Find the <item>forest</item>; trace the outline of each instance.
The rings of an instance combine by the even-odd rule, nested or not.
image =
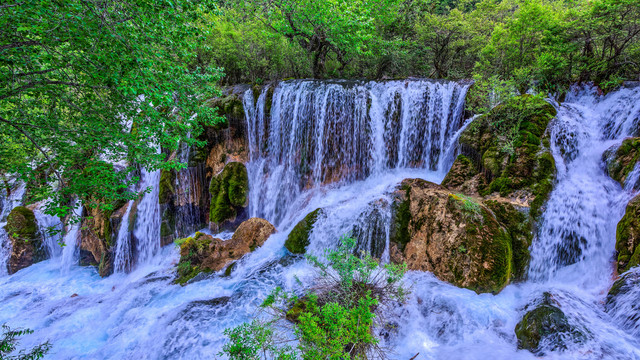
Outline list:
[[[542,357],[581,359],[640,358],[640,316],[635,302],[640,291],[640,46],[640,0],[6,0],[0,8],[0,359],[148,358],[153,359],[428,359],[479,358],[530,359]]]

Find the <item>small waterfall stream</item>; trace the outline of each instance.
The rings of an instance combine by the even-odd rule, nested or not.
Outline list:
[[[20,205],[25,194],[26,188],[25,184],[20,182],[21,183],[15,183],[7,189],[0,192],[0,276],[6,275],[8,271],[7,268],[7,263],[11,254],[12,248],[7,234],[4,228],[6,224],[7,217],[13,208]]]
[[[118,234],[115,275],[100,279],[94,269],[75,266],[60,274],[58,259],[47,260],[0,279],[0,323],[33,328],[35,333],[24,338],[23,345],[28,347],[49,339],[54,346],[50,358],[61,359],[214,359],[224,343],[223,330],[252,318],[256,307],[275,286],[294,289],[313,273],[304,260],[288,256],[282,245],[295,223],[316,208],[324,209],[311,234],[309,251],[317,254],[336,245],[336,238],[346,233],[356,234],[361,247],[388,259],[390,193],[403,178],[418,177],[439,183],[452,164],[455,141],[465,123],[462,115],[467,83],[422,80],[373,82],[289,80],[264,89],[258,95],[249,90],[243,94],[249,147],[250,215],[267,218],[279,230],[262,246],[240,260],[229,277],[216,274],[183,287],[171,283],[179,253],[173,244],[160,249],[158,192],[159,172],[143,172],[141,188],[154,188],[139,201],[132,238],[139,264],[132,269],[127,266],[136,255],[126,252],[124,243],[134,202],[129,203]],[[551,145],[559,174],[534,241],[528,281],[507,286],[499,295],[478,294],[440,281],[429,273],[409,272],[406,281],[413,291],[408,303],[395,309],[391,336],[382,341],[394,359],[444,359],[536,359],[530,352],[518,350],[513,329],[531,304],[549,291],[571,323],[588,334],[581,343],[568,343],[567,350],[548,352],[544,359],[640,359],[640,341],[635,320],[624,315],[637,307],[637,291],[622,297],[618,313],[607,311],[602,304],[614,277],[612,264],[616,226],[633,191],[627,183],[624,188],[605,175],[601,154],[638,129],[640,89],[623,89],[601,98],[587,87],[574,90],[558,108],[558,116],[550,123]]]

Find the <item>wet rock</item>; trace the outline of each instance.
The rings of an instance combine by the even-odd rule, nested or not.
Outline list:
[[[391,235],[392,246],[390,253],[392,261],[398,262],[405,261],[411,270],[430,271],[440,279],[461,287],[469,288],[479,293],[486,292],[498,292],[511,280],[513,264],[512,240],[508,232],[503,228],[490,210],[473,198],[451,192],[442,186],[420,179],[406,179],[401,184],[399,190],[394,193],[393,212]]]
[[[640,304],[637,299],[640,298],[640,273],[637,268],[622,275],[612,286],[608,293],[605,303],[605,310],[614,320],[620,326],[636,337],[640,337]]]
[[[607,171],[609,175],[624,187],[628,176],[640,160],[640,137],[625,139],[619,147],[614,147],[608,150],[604,153],[603,158],[606,164]],[[637,183],[632,185],[636,189],[640,189],[640,179]]]
[[[212,178],[209,189],[211,196],[210,210],[209,217],[210,227],[213,231],[217,231],[222,228],[233,228],[241,219],[248,201],[247,195],[249,190],[248,187],[248,176],[246,168],[243,163],[232,162],[225,165],[224,170],[218,175]]]
[[[640,195],[637,195],[627,206],[625,214],[618,224],[616,234],[616,251],[618,252],[617,261],[617,268],[619,273],[624,272],[631,268],[640,264],[640,235]]]
[[[520,202],[523,206],[530,207],[532,216],[536,218],[542,212],[541,208],[550,194],[555,177],[555,165],[553,157],[548,149],[548,137],[546,130],[550,120],[556,115],[556,110],[542,99],[526,95],[512,99],[492,109],[488,114],[478,117],[463,132],[459,139],[460,155],[455,161],[450,172],[443,181],[443,185],[469,195],[482,195],[497,194],[512,201]]]
[[[293,228],[285,242],[285,246],[291,253],[298,254],[302,254],[306,252],[306,248],[309,244],[309,236],[318,217],[322,214],[323,210],[318,208],[307,215]]]
[[[579,341],[585,336],[570,324],[566,316],[561,309],[553,305],[547,293],[545,301],[534,309],[527,312],[522,319],[516,326],[515,333],[518,340],[518,348],[528,350],[538,356],[542,356],[549,351],[562,350],[567,348],[566,341]]]
[[[363,251],[378,259],[381,257],[385,249],[388,231],[388,216],[390,204],[385,199],[380,199],[369,204],[366,210],[360,214],[350,233],[353,238],[357,240],[355,252],[359,253]]]
[[[276,232],[275,227],[266,220],[258,218],[251,218],[241,224],[230,240],[226,241],[198,232],[192,237],[179,241],[181,258],[177,267],[178,273],[176,283],[184,284],[202,272],[215,272],[221,270],[234,261],[239,259],[246,254],[263,245],[270,235]]]
[[[103,277],[113,274],[113,262],[115,245],[118,229],[126,210],[127,204],[118,203],[111,206],[113,210],[101,209],[98,203],[91,207],[83,207],[84,214],[81,229],[81,233],[80,248],[83,261],[82,265],[90,265],[97,266],[99,275]],[[118,228],[114,228],[112,224],[117,224]]]
[[[43,246],[42,239],[42,235],[38,230],[37,222],[33,211],[23,206],[18,206],[11,210],[7,218],[7,222],[4,228],[12,245],[12,250],[7,263],[8,274],[12,274],[20,270],[45,259],[46,257],[46,252]]]

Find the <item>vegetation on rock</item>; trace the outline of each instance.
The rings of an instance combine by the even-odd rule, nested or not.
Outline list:
[[[236,162],[232,162],[225,165],[224,170],[219,174],[211,179],[209,190],[211,197],[210,214],[209,221],[219,227],[226,221],[235,221],[239,210],[246,206],[248,190],[248,176],[246,168],[244,164]]]
[[[354,239],[342,238],[340,248],[326,251],[326,262],[310,255],[307,260],[319,271],[313,289],[301,295],[277,288],[265,299],[260,308],[266,313],[266,317],[258,317],[248,323],[224,331],[230,341],[224,345],[222,354],[232,359],[323,359],[368,358],[382,354],[376,329],[383,325],[390,306],[405,299],[407,291],[401,282],[407,266],[389,264],[383,267],[367,253],[360,257],[353,255],[357,243]],[[287,345],[294,341],[297,345]]]
[[[609,150],[603,155],[607,164],[607,173],[624,187],[627,177],[638,163],[640,163],[640,137],[625,139],[618,148]],[[631,186],[640,187],[640,184],[634,184]]]
[[[192,237],[179,240],[175,242],[180,248],[180,260],[177,266],[177,276],[176,283],[183,285],[200,273],[216,272],[221,270],[246,254],[263,245],[270,235],[276,232],[275,227],[266,220],[258,218],[251,218],[242,223],[235,232],[230,240],[223,240],[198,232]]]
[[[579,340],[585,336],[570,324],[565,314],[558,307],[551,304],[550,295],[545,292],[545,300],[534,309],[527,312],[522,319],[516,326],[515,333],[518,340],[518,348],[528,350],[536,355],[541,356],[545,355],[545,352],[557,350],[566,349],[566,340],[571,339]]]
[[[513,273],[520,275],[524,269],[514,269],[515,265],[522,266],[523,262],[520,257],[513,254],[514,242],[510,232],[498,221],[490,209],[473,198],[464,195],[452,193],[442,186],[419,179],[405,179],[395,193],[394,206],[393,227],[391,231],[391,259],[395,262],[406,262],[410,270],[430,271],[441,280],[479,292],[498,292],[509,283]],[[520,238],[515,245],[520,251]]]
[[[318,218],[324,212],[320,207],[305,216],[301,221],[297,223],[288,236],[285,242],[285,246],[291,253],[298,254],[304,254],[310,241],[309,237],[314,225]]]
[[[623,273],[633,267],[640,265],[640,236],[640,195],[637,195],[627,206],[625,214],[618,224],[616,234],[616,244],[615,248],[618,253],[617,260],[617,269],[619,273]]]
[[[42,234],[39,232],[35,216],[32,210],[22,206],[18,206],[11,210],[7,218],[7,222],[4,228],[12,245],[12,250],[7,263],[8,271],[10,275],[20,270],[46,258],[46,253],[43,247],[42,240]]]

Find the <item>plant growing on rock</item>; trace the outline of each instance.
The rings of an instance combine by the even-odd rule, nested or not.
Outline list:
[[[407,265],[386,264],[382,266],[367,252],[355,253],[356,239],[343,237],[337,250],[328,250],[324,260],[308,254],[306,259],[317,270],[317,277],[311,286],[302,294],[286,291],[277,286],[259,307],[263,315],[250,322],[224,331],[231,341],[224,345],[222,354],[232,359],[295,359],[338,359],[351,358],[358,359],[385,358],[385,350],[379,346],[379,340],[374,329],[387,324],[384,315],[391,305],[404,301],[408,293],[402,282]]]

